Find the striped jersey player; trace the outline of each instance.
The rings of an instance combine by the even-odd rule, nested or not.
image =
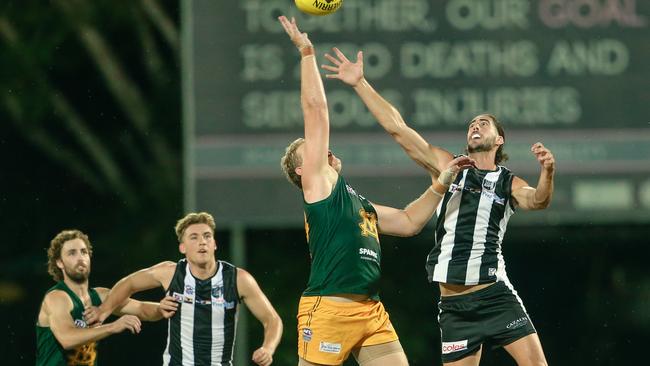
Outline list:
[[[509,218],[518,209],[531,210],[544,209],[549,205],[552,197],[555,162],[552,152],[539,142],[532,145],[531,150],[541,167],[538,184],[534,187],[499,164],[507,158],[503,151],[505,132],[493,114],[481,114],[471,120],[467,129],[467,154],[476,161],[476,169],[467,170],[458,175],[450,186],[438,208],[438,219],[434,246],[427,258],[426,267],[430,281],[438,283],[441,294],[439,305],[439,320],[442,342],[441,350],[443,363],[458,365],[479,365],[483,343],[503,346],[518,364],[546,365],[546,360],[540,341],[520,299],[507,277],[501,247]],[[359,51],[356,62],[350,61],[342,54],[336,59],[331,60],[335,66],[323,66],[329,70],[336,69],[338,73],[334,77],[353,87],[378,122],[401,146],[410,157],[430,174],[438,175],[454,157],[450,152],[428,143],[414,130],[407,125],[397,109],[377,93],[363,76],[363,54]]]
[[[113,288],[94,316],[103,321],[112,308],[121,303],[133,293],[162,286],[166,292],[165,302],[161,302],[162,315],[168,318],[168,337],[163,357],[163,365],[176,366],[231,366],[234,347],[239,306],[243,302],[264,327],[264,339],[262,345],[252,354],[252,360],[256,365],[267,366],[272,363],[274,353],[282,335],[282,321],[252,276],[248,272],[229,263],[216,259],[215,253],[217,246],[214,236],[215,225],[213,217],[207,212],[189,214],[179,220],[175,228],[179,243],[179,251],[186,256],[177,263],[166,261],[134,273],[120,280]]]

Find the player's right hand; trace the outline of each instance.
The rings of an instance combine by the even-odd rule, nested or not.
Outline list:
[[[306,33],[301,32],[298,27],[294,17],[292,17],[290,22],[285,16],[279,16],[278,19],[289,36],[294,45],[300,50],[306,47],[313,47],[313,46]]]
[[[178,302],[172,296],[166,295],[159,303],[158,310],[162,315],[165,319],[169,319],[175,314],[178,309]]]
[[[94,326],[101,325],[104,321],[110,314],[106,312],[102,311],[101,307],[91,306],[90,307],[86,307],[83,313],[83,317],[86,323],[90,326]]]
[[[252,361],[256,364],[260,366],[268,366],[272,364],[273,360],[273,354],[263,347],[259,347],[253,354],[252,357]]]
[[[122,315],[119,319],[112,323],[114,329],[114,333],[119,333],[125,330],[129,330],[131,333],[138,334],[141,330],[141,322],[139,318],[133,315]]]

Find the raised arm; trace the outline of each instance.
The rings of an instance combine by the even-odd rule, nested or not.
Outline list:
[[[118,306],[113,310],[112,314],[117,316],[128,315],[132,315],[137,316],[140,320],[149,321],[156,321],[161,319],[163,315],[159,310],[160,304],[155,302],[140,301],[135,299],[127,298],[124,302]],[[108,288],[95,288],[103,302],[105,301],[110,291]]]
[[[87,309],[84,313],[88,323],[102,322],[119,307],[125,306],[130,296],[134,293],[162,286],[164,288],[168,287],[176,267],[176,263],[168,261],[160,263],[151,267],[136,272],[118,281],[110,291],[105,300],[97,309],[91,308]]]
[[[252,313],[262,324],[264,328],[264,340],[262,346],[253,353],[252,359],[257,365],[264,366],[270,365],[274,361],[272,357],[281,339],[283,327],[282,322],[279,316],[256,282],[252,275],[243,269],[237,269],[237,286],[240,296],[248,308]]]
[[[517,205],[523,209],[528,210],[537,210],[547,208],[550,204],[554,188],[554,180],[555,162],[554,157],[550,150],[545,147],[539,142],[531,146],[531,151],[535,156],[541,166],[541,170],[539,180],[536,188],[530,187],[526,181],[518,177],[514,177],[512,184],[512,195]]]
[[[74,321],[70,315],[73,305],[68,295],[61,291],[52,291],[45,296],[43,307],[48,319],[49,326],[56,339],[62,346],[66,350],[75,348],[87,343],[100,340],[110,335],[119,333],[127,329],[134,333],[139,333],[141,328],[140,320],[136,316],[127,315],[123,316],[114,322],[91,328],[78,328],[74,325]]]
[[[408,126],[397,109],[380,95],[363,76],[363,54],[361,50],[357,54],[357,61],[353,63],[337,48],[333,48],[336,57],[329,54],[324,55],[333,65],[321,65],[324,69],[335,73],[326,75],[327,78],[338,79],[353,87],[364,103],[383,128],[394,138],[411,158],[431,174],[437,176],[447,163],[453,159],[453,155],[444,149],[429,144],[414,130]]]
[[[306,33],[302,33],[298,28],[294,18],[290,21],[282,15],[279,19],[286,32],[300,52],[301,58],[301,103],[304,120],[304,137],[302,169],[301,175],[303,192],[306,202],[314,202],[328,197],[332,189],[332,174],[338,174],[328,165],[329,135],[329,118],[326,98],[323,85],[314,54],[314,48]]]
[[[441,200],[460,170],[475,167],[475,161],[467,156],[461,156],[454,159],[448,163],[446,169],[436,178],[432,176],[432,185],[417,199],[403,209],[399,209],[373,204],[377,212],[379,231],[383,234],[397,236],[412,236],[418,234],[431,218]]]

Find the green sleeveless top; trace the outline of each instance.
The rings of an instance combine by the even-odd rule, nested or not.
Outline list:
[[[339,294],[343,293],[368,295],[375,300],[379,300],[378,289],[380,274],[381,249],[379,243],[376,212],[370,201],[356,193],[340,175],[329,197],[311,204],[304,202],[305,220],[305,228],[312,262],[308,285],[303,296],[317,296]]]
[[[36,335],[37,345],[36,366],[59,366],[63,365],[84,366],[91,366],[96,365],[96,341],[83,345],[71,350],[65,350],[57,340],[49,327],[42,327],[36,324]],[[48,293],[54,290],[60,290],[65,291],[72,300],[74,305],[70,313],[74,321],[75,326],[79,328],[86,328],[87,326],[83,318],[84,307],[82,302],[76,294],[62,281],[61,281],[47,291]],[[101,300],[94,288],[89,288],[89,293],[93,307],[101,305]]]

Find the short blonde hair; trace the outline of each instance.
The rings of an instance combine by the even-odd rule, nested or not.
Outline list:
[[[179,243],[183,242],[182,241],[185,230],[190,226],[194,224],[205,224],[209,226],[214,234],[215,228],[216,227],[214,219],[212,215],[206,212],[201,212],[197,213],[190,213],[185,216],[177,221],[175,228],[175,230]]]
[[[296,168],[302,165],[302,159],[297,153],[297,149],[305,142],[304,138],[298,138],[288,145],[285,151],[284,155],[281,159],[281,166],[284,174],[287,180],[296,186],[300,189],[302,188],[301,176],[296,173]]]
[[[61,259],[61,253],[63,245],[67,242],[74,239],[81,239],[85,244],[87,248],[89,256],[92,257],[92,246],[87,235],[80,231],[75,229],[64,230],[57,234],[51,241],[48,250],[48,272],[56,282],[63,280],[64,278],[62,270],[56,264],[57,260]]]

